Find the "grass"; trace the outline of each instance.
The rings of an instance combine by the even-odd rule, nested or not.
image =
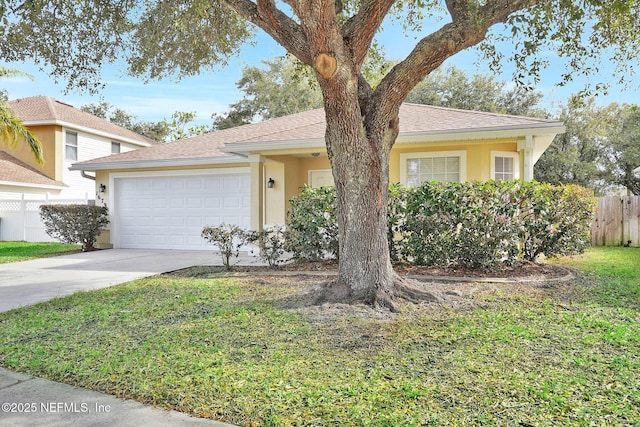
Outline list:
[[[5,263],[18,262],[32,259],[55,256],[78,252],[82,249],[80,245],[57,243],[40,243],[18,242],[0,242],[0,264]]]
[[[568,425],[640,426],[640,341],[639,272],[640,249],[595,248],[580,257],[559,261],[585,273],[577,283],[524,287],[513,293],[499,286],[483,288],[463,307],[410,307],[399,317],[380,319],[346,310],[350,315],[316,318],[308,312],[281,309],[281,298],[299,289],[300,283],[272,282],[263,277],[250,280],[165,275],[88,293],[83,293],[0,314],[0,366],[240,425],[447,426],[451,425],[540,426]]]

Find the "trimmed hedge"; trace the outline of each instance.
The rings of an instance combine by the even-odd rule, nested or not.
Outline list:
[[[388,231],[391,256],[394,262],[434,265],[456,264],[476,268],[492,269],[504,264],[513,264],[522,259],[534,261],[543,253],[547,256],[568,255],[582,252],[589,244],[592,214],[595,204],[592,191],[574,185],[556,186],[534,182],[510,181],[490,181],[457,183],[429,182],[417,187],[406,189],[396,185],[389,186],[389,224]],[[335,215],[335,190],[329,186],[318,189],[305,187],[300,195],[292,199],[286,243],[287,248],[297,260],[314,260],[337,257],[338,243]]]
[[[40,205],[40,216],[45,227],[47,234],[53,238],[65,243],[78,244],[82,244],[82,252],[94,250],[95,243],[100,233],[109,223],[107,208],[102,206],[78,205]]]

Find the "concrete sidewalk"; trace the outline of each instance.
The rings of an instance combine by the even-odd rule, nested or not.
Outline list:
[[[71,294],[80,290],[98,289],[141,278],[198,265],[221,265],[220,257],[211,251],[140,250],[125,249],[111,249],[0,265],[0,312]],[[200,426],[221,427],[230,425],[193,417],[174,411],[168,411],[142,404],[136,401],[119,399],[114,396],[13,372],[0,368],[0,427],[55,426]],[[244,255],[237,260],[239,264],[259,264],[257,258]]]
[[[121,426],[126,427],[155,426],[176,426],[231,427],[232,425],[194,417],[175,411],[169,411],[149,406],[136,401],[119,399],[113,396],[8,371],[0,367],[0,427],[73,426]]]

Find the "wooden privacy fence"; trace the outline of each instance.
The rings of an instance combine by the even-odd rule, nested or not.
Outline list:
[[[591,243],[595,246],[627,246],[640,247],[640,196],[611,196],[599,198],[591,232]]]

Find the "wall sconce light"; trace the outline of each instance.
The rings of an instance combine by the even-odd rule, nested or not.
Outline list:
[[[270,177],[267,182],[267,188],[274,188],[275,182],[273,179],[273,178]]]
[[[105,184],[101,183],[99,186],[99,191],[100,193],[104,193],[106,191],[106,187]]]

